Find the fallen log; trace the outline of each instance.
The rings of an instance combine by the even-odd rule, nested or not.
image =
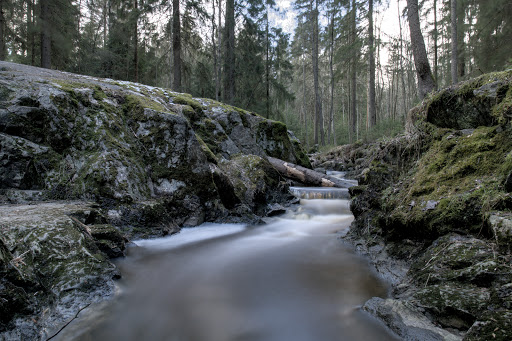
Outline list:
[[[301,166],[272,157],[268,157],[268,160],[281,175],[285,177],[302,183],[307,186],[324,187],[329,187],[348,188],[354,186],[354,183],[321,173]]]

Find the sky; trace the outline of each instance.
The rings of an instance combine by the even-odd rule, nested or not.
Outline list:
[[[382,31],[388,34],[398,34],[399,30],[397,22],[398,8],[397,8],[399,0],[383,0],[381,5],[374,4],[375,9],[379,11],[375,19],[375,20],[381,24]],[[292,34],[296,24],[295,20],[296,16],[296,12],[294,10],[292,0],[276,0],[277,7],[279,8],[281,13],[272,12],[270,16],[270,20],[275,23],[286,32]],[[401,12],[405,6],[405,1],[403,0],[399,3]]]
[[[398,13],[398,7],[399,5],[402,12],[406,5],[406,0],[382,0],[382,4],[374,4],[374,9],[377,13],[374,14],[374,22],[375,26],[380,26],[381,30],[381,39],[387,41],[392,36],[399,36]],[[293,32],[296,26],[296,13],[293,7],[293,0],[275,0],[280,13],[274,12],[270,12],[270,20],[277,26],[282,28],[285,32],[290,34],[293,38]],[[387,54],[385,50],[381,52],[381,64],[387,64]],[[407,20],[402,19],[402,29],[408,32]]]

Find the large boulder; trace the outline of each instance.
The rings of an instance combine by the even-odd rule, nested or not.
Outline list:
[[[410,112],[408,118],[409,127],[417,126],[419,121],[429,122],[437,127],[460,130],[476,128],[482,126],[504,125],[512,119],[512,70],[501,72],[485,74],[477,78],[471,79],[433,93],[417,108]]]
[[[253,155],[264,159],[269,156],[310,167],[309,161],[298,141],[283,123],[262,118],[256,114],[211,100],[194,98],[189,95],[129,82],[119,82],[8,63],[0,62],[0,164],[0,193],[13,203],[24,196],[19,192],[39,190],[47,199],[85,199],[99,201],[107,211],[115,211],[112,222],[140,226],[149,222],[153,229],[160,230],[161,224],[192,225],[239,212],[237,205],[247,203],[240,191],[231,193],[237,198],[228,199],[225,192],[217,188],[235,188],[235,180],[226,173],[229,168],[250,166],[250,163],[239,164],[240,156]],[[270,192],[283,191],[284,187],[267,186],[263,189]],[[161,220],[148,207],[159,207]],[[243,183],[249,190],[256,183]],[[217,167],[231,162],[233,167]],[[254,214],[257,205],[249,204]],[[278,181],[278,174],[268,174]],[[269,193],[263,196],[275,197]]]

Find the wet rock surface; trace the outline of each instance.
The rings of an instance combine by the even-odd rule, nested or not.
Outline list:
[[[434,93],[410,111],[405,134],[390,140],[365,145],[361,143],[339,147],[329,152],[317,155],[312,160],[313,167],[323,167],[332,163],[337,170],[347,171],[359,180],[359,186],[351,188],[352,201],[351,208],[356,218],[347,237],[359,252],[369,257],[378,272],[393,285],[391,301],[370,301],[364,309],[380,319],[405,339],[416,340],[421,339],[508,340],[512,334],[509,318],[511,314],[512,257],[510,248],[512,201],[510,190],[510,174],[512,170],[512,127],[511,122],[512,70],[482,76]],[[426,321],[443,332],[439,333],[416,329],[416,325]]]
[[[91,212],[91,203],[83,202],[47,202],[36,205],[0,205],[0,248],[2,257],[0,267],[2,274],[0,286],[0,298],[2,309],[2,317],[0,323],[0,331],[3,338],[9,340],[33,340],[50,337],[52,332],[84,306],[111,297],[115,291],[113,279],[119,276],[118,271],[96,244],[100,240],[91,235],[86,229],[87,225],[72,216]],[[110,235],[120,234],[117,230]]]

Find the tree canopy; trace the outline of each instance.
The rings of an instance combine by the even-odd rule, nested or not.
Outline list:
[[[512,3],[508,0],[407,0],[407,9],[404,2],[371,0],[296,0],[287,10],[297,14],[294,30],[282,27],[276,19],[283,15],[280,1],[266,0],[0,0],[0,59],[102,77],[134,81],[190,93],[194,96],[218,99],[256,112],[265,117],[285,122],[306,145],[332,145],[393,134],[401,130],[407,111],[431,90],[492,71],[502,70],[512,66]],[[394,23],[401,30],[390,34],[383,25],[382,15],[389,12],[389,4],[395,6]],[[424,45],[417,43],[421,35]]]

